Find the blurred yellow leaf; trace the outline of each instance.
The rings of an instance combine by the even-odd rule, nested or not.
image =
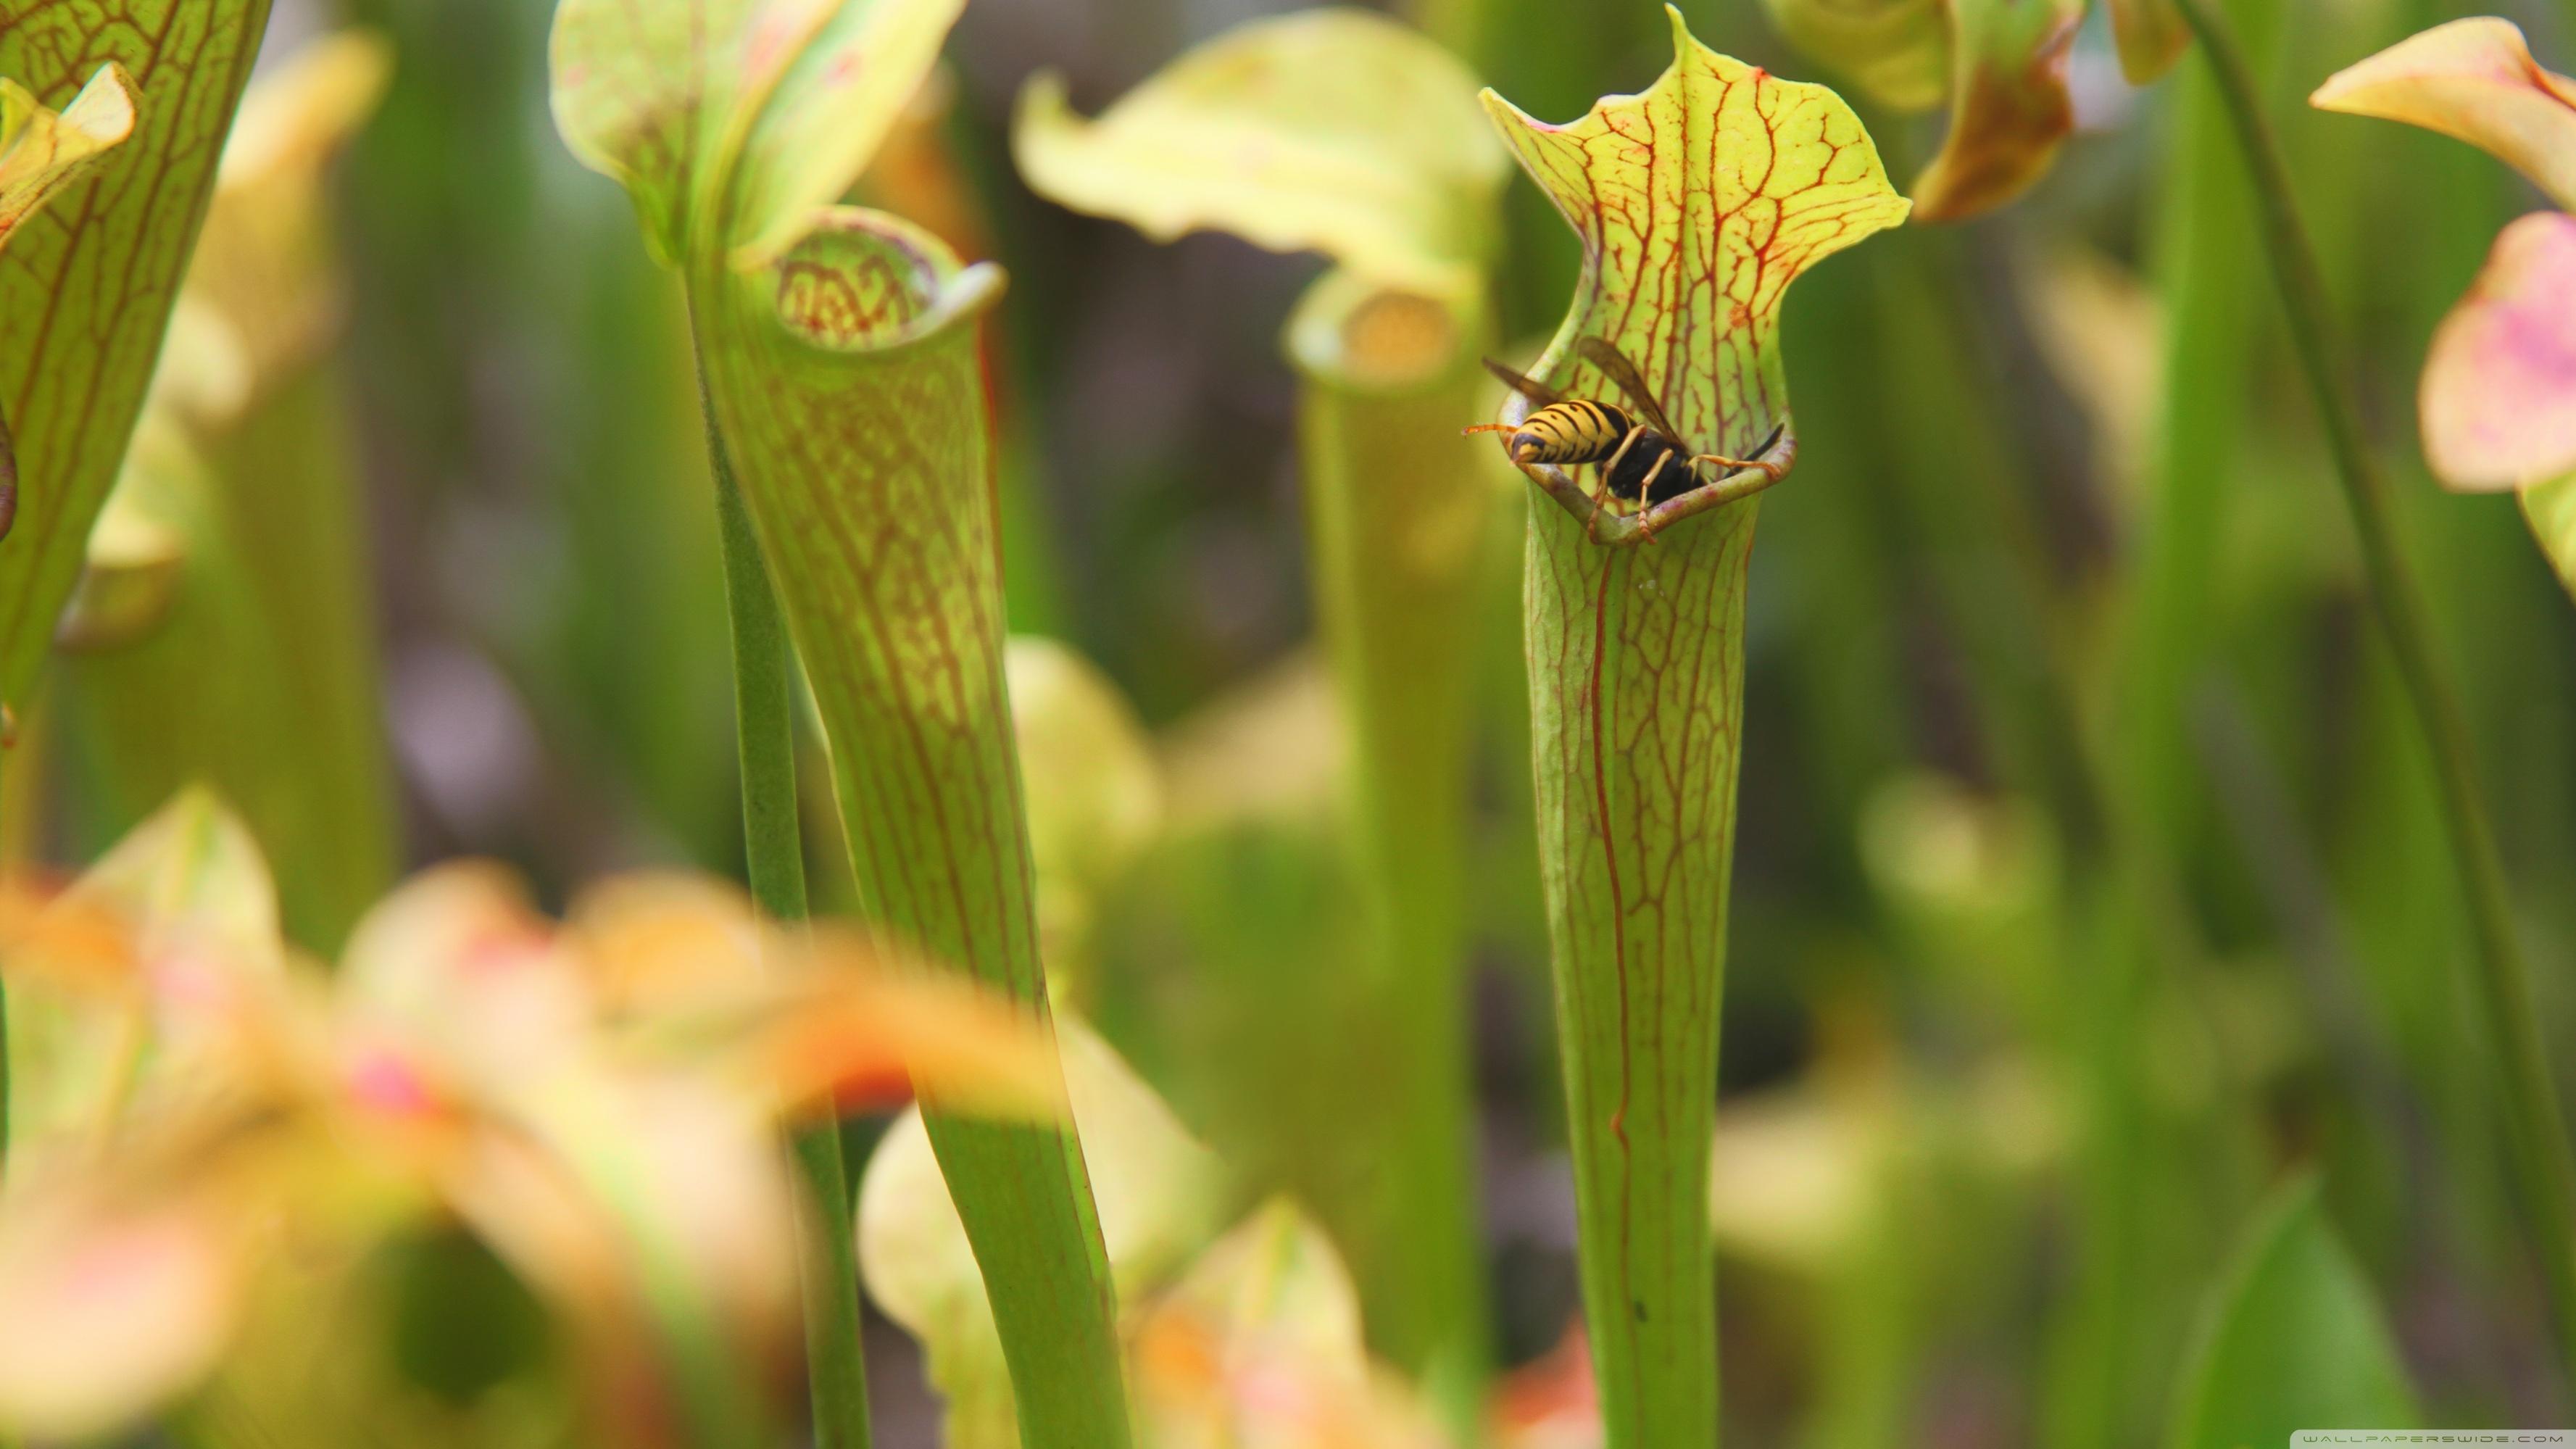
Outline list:
[[[2576,217],[2543,211],[2524,216],[2504,228],[2471,288],[2435,331],[2422,376],[2419,401],[2425,451],[2436,475],[2454,490],[2483,491],[2524,487],[2576,471],[2576,303]],[[2568,144],[2576,147],[2576,124],[2570,124]]]
[[[163,973],[186,972],[186,980],[164,980],[162,989],[194,993],[207,987],[209,975],[246,971],[273,976],[283,971],[284,959],[273,880],[255,839],[228,806],[209,789],[185,789],[98,860],[69,892],[72,901],[105,903],[136,924],[143,967]]]
[[[2322,109],[2403,121],[2461,139],[2490,152],[2527,176],[2561,207],[2576,210],[2576,82],[2538,66],[2516,25],[2495,17],[2473,17],[2430,28],[2333,75],[2311,95],[2311,103]]]
[[[203,510],[211,484],[203,457],[185,432],[158,409],[148,408],[134,436],[116,484],[91,531],[82,573],[56,627],[56,648],[75,653],[128,647],[153,634],[166,621],[184,583],[189,549],[188,520]]]
[[[1328,1237],[1292,1204],[1275,1199],[1199,1256],[1183,1278],[1142,1313],[1132,1337],[1133,1376],[1143,1438],[1161,1449],[1443,1449],[1445,1441],[1416,1396],[1370,1360],[1365,1346],[1357,1290]]]
[[[1079,653],[1054,640],[1016,635],[1006,645],[1005,660],[1035,876],[1042,955],[1052,977],[1080,982],[1095,903],[1155,837],[1164,810],[1161,774],[1139,721],[1115,685]]]
[[[1024,89],[1014,127],[1014,155],[1033,190],[1075,210],[1117,218],[1162,241],[1201,229],[1223,230],[1277,251],[1314,250],[1383,285],[1450,293],[1464,289],[1494,244],[1492,208],[1507,166],[1475,104],[1476,81],[1458,59],[1406,26],[1362,10],[1319,9],[1246,24],[1184,55],[1090,122],[1071,113],[1061,80],[1042,73]]]
[[[999,1449],[1019,1443],[1010,1407],[1009,1383],[983,1285],[917,1110],[891,1128],[868,1165],[859,1200],[858,1242],[864,1281],[880,1307],[921,1342],[932,1381],[948,1401],[948,1449]],[[1163,1102],[1104,1041],[1073,1017],[1059,1015],[1055,1024],[1069,1099],[1091,1179],[1114,1281],[1121,1302],[1135,1302],[1214,1232],[1224,1174],[1215,1156],[1192,1137]]]
[[[14,81],[0,78],[0,247],[4,247],[15,230],[63,186],[132,133],[136,118],[134,86],[122,67],[113,63],[103,66],[59,114],[44,108],[30,92]]]
[[[330,228],[322,182],[329,162],[375,112],[393,73],[390,43],[372,31],[346,31],[311,43],[250,85],[220,165],[214,197],[185,283],[190,302],[229,326],[242,383],[212,392],[168,375],[206,357],[202,350],[165,353],[161,384],[201,404],[193,410],[200,421],[224,421],[260,388],[325,351],[338,327],[344,303],[330,255]]]

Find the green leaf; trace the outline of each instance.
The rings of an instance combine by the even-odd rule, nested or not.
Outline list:
[[[1353,9],[1320,9],[1244,25],[1176,60],[1095,120],[1085,121],[1070,112],[1061,80],[1042,73],[1024,91],[1014,129],[1014,155],[1033,190],[1074,209],[1117,218],[1162,241],[1201,229],[1223,230],[1275,250],[1318,250],[1378,283],[1453,294],[1465,291],[1495,242],[1494,198],[1506,168],[1473,103],[1475,80],[1459,60],[1406,25]]]
[[[1716,1442],[1715,1321],[1707,1189],[1742,710],[1743,598],[1756,505],[1748,499],[1666,526],[1652,547],[1602,548],[1577,516],[1548,505],[1532,508],[1525,592],[1539,829],[1575,1161],[1584,1295],[1613,1449],[1702,1449]],[[1829,89],[1784,81],[1700,46],[1674,14],[1677,62],[1643,95],[1607,98],[1573,124],[1548,126],[1487,95],[1506,140],[1582,239],[1586,269],[1567,319],[1531,372],[1574,396],[1611,396],[1610,386],[1574,355],[1577,338],[1599,335],[1632,359],[1692,447],[1744,457],[1790,417],[1777,314],[1786,287],[1810,264],[1906,216],[1858,119]]]
[[[864,914],[924,949],[1046,1013],[1028,832],[1003,665],[1002,605],[992,503],[991,427],[976,322],[1002,288],[998,268],[962,265],[942,242],[892,216],[838,208],[777,264],[759,273],[717,272],[696,297],[710,399],[823,721]],[[936,1111],[928,1126],[991,1293],[1029,1445],[1123,1445],[1127,1437],[1108,1270],[1082,1153],[1071,1130],[968,1121]]]
[[[143,398],[214,178],[216,162],[266,24],[269,0],[0,0],[0,75],[13,79],[41,104],[63,105],[104,61],[120,65],[142,98],[130,137],[57,194],[42,217],[14,232],[0,259],[0,406],[14,435],[20,490],[17,523],[0,555],[0,698],[23,696],[81,566],[87,535],[112,485]]]
[[[2273,1449],[2299,1430],[2413,1428],[2420,1422],[2415,1395],[2371,1292],[2321,1208],[2314,1180],[2305,1178],[2282,1189],[2259,1214],[2215,1298],[2183,1383],[2170,1449]]]

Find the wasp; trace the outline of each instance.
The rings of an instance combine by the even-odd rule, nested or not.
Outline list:
[[[1712,464],[1730,471],[1756,468],[1775,473],[1775,465],[1757,460],[1778,442],[1783,428],[1776,427],[1750,460],[1690,452],[1635,365],[1606,340],[1588,335],[1577,342],[1578,354],[1611,380],[1628,399],[1628,409],[1598,400],[1571,398],[1489,357],[1485,368],[1537,407],[1518,424],[1491,423],[1468,427],[1464,433],[1509,433],[1504,446],[1516,465],[1598,465],[1607,495],[1643,509],[1682,495],[1701,484],[1699,465]]]

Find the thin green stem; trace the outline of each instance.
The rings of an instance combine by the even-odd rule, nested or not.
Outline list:
[[[2336,374],[2326,294],[2312,247],[2297,212],[2286,163],[2259,103],[2259,93],[2229,28],[2206,0],[2178,0],[2217,81],[2258,197],[2263,231],[2297,354],[2308,379],[2356,529],[2377,610],[2401,682],[2431,750],[2444,828],[2452,846],[2477,939],[2475,983],[2505,1087],[2502,1106],[2530,1232],[2543,1267],[2571,1383],[2576,1383],[2576,1167],[2533,1004],[2529,969],[2514,931],[2503,867],[2475,777],[2465,716],[2433,643],[2427,604],[2396,536],[2387,482],[2363,437],[2356,410]]]
[[[738,737],[748,882],[761,911],[779,921],[803,920],[808,908],[797,804],[791,656],[785,622],[713,413],[708,413],[708,441],[717,497],[734,657]],[[837,1123],[829,1118],[795,1136],[794,1151],[818,1214],[806,1268],[805,1318],[814,1426],[818,1449],[868,1449],[870,1433],[857,1284],[853,1213]]]

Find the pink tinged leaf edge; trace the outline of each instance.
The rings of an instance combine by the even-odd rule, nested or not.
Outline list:
[[[2576,82],[2541,67],[2532,57],[2521,31],[2507,20],[2475,16],[2428,29],[2334,74],[2310,96],[2311,104],[2323,110],[2402,121],[2476,145],[2522,172],[2563,208],[2576,209]]]
[[[2428,353],[2419,395],[2424,447],[2433,471],[2448,486],[2459,491],[2496,491],[2526,487],[2576,470],[2576,218],[2552,211],[2526,215],[2504,228],[2471,288],[2438,327]]]

